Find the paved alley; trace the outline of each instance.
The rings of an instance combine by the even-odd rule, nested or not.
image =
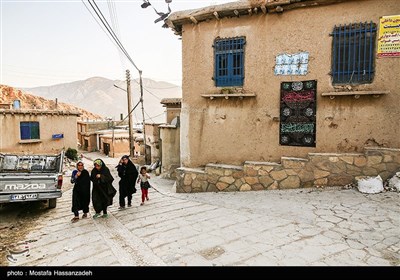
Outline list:
[[[194,266],[377,266],[400,266],[400,194],[393,192],[370,195],[362,194],[355,190],[329,189],[325,190],[313,189],[281,190],[252,192],[179,194],[174,193],[174,181],[159,178],[151,174],[152,187],[149,192],[149,201],[140,207],[140,188],[134,196],[133,206],[122,211],[118,210],[118,193],[109,209],[109,219],[82,219],[76,223],[71,223],[71,188],[64,193],[56,209],[48,210],[40,219],[35,229],[26,237],[30,242],[30,256],[21,256],[9,266]],[[114,185],[117,189],[119,179],[115,172],[113,159],[105,160],[115,178]],[[91,162],[87,161],[86,168],[91,169]]]

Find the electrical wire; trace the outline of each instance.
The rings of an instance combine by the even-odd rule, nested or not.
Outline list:
[[[89,0],[88,1],[88,2],[91,6],[104,26],[117,44],[118,46],[132,64],[136,69],[137,71],[141,72],[141,71],[134,62],[120,41],[114,32],[106,19],[94,0],[92,0],[92,2]],[[92,3],[93,1],[93,5]]]
[[[130,114],[132,114],[133,111],[134,113],[134,111],[141,102],[139,101],[133,108],[126,117],[119,121],[116,125],[122,124],[124,120],[125,121],[127,119]]]
[[[152,87],[148,87],[147,85],[148,90],[150,88],[151,89],[155,89],[162,90],[176,88],[180,86],[177,85],[173,85],[175,86],[165,87],[160,88]]]
[[[88,1],[89,3],[101,21],[108,32],[112,37],[117,45],[125,55],[128,59],[134,66],[139,73],[141,73],[141,72],[136,65],[129,55],[124,47],[111,27],[101,11],[94,0],[92,0],[93,4],[97,7],[95,8],[89,0]],[[163,99],[149,90],[145,87],[142,88],[159,100]],[[140,85],[139,81],[134,80],[134,82]],[[113,12],[112,13],[110,9],[110,14],[114,13]],[[83,0],[82,1],[84,4]],[[87,9],[86,5],[85,6]]]
[[[150,119],[153,121],[154,124],[156,122],[152,119],[157,117],[165,114],[165,112],[162,113],[155,116],[149,116],[149,115],[145,110],[145,112],[148,117],[148,118],[144,120],[146,121]]]
[[[118,37],[121,38],[118,19],[115,5],[114,1],[110,0],[107,0],[107,4],[111,21],[111,22],[113,29]],[[123,54],[120,52],[118,52],[119,54],[121,66],[121,68],[125,69],[124,68],[125,62]]]
[[[118,46],[110,36],[104,28],[93,14],[87,6],[84,1],[85,0],[81,0],[81,1],[84,5],[85,7],[89,12],[96,22],[107,36],[114,45],[118,47]]]
[[[145,127],[145,122],[144,113],[146,113],[149,118],[154,122],[154,120],[144,111],[143,100],[143,89],[158,99],[160,100],[162,99],[147,89],[143,87],[142,78],[142,72],[137,66],[132,59],[126,50],[108,22],[94,0],[92,0],[93,4],[88,0],[88,2],[108,32],[114,40],[117,45],[124,54],[133,65],[139,73],[139,75],[141,82],[139,83],[135,80],[136,83],[140,85],[141,89],[141,96],[139,101],[123,120],[119,122],[122,122],[129,116],[134,112],[136,116],[135,110],[140,103],[142,104],[142,108],[143,120],[142,119],[143,127],[143,134]],[[110,10],[110,3],[109,6],[111,21],[113,22],[113,16],[112,7]],[[115,25],[115,21],[113,24]]]
[[[143,86],[144,91],[145,90],[159,100],[162,100],[162,98],[153,93]],[[135,79],[135,80],[132,81],[139,85],[141,84]]]

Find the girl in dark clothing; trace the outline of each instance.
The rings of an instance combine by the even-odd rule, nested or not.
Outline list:
[[[88,171],[84,167],[83,162],[79,161],[76,166],[78,168],[73,173],[71,177],[71,181],[74,185],[72,195],[72,207],[71,211],[75,214],[71,221],[75,222],[79,220],[79,210],[83,210],[83,214],[82,218],[86,218],[88,214],[89,210],[90,196],[90,176]]]
[[[120,163],[117,167],[118,174],[120,178],[119,185],[119,202],[120,206],[119,209],[125,209],[125,197],[129,198],[128,199],[128,207],[132,206],[132,194],[136,192],[135,183],[136,185],[136,180],[138,176],[138,172],[135,166],[126,154],[121,158]]]
[[[113,198],[116,193],[115,188],[111,185],[114,179],[111,174],[109,170],[101,159],[96,159],[94,162],[94,167],[91,173],[91,181],[93,182],[92,197],[92,203],[96,213],[93,217],[95,219],[99,217],[102,210],[103,212],[103,219],[108,217],[107,211],[107,207],[112,204]]]

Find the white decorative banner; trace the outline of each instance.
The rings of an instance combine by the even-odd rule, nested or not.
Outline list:
[[[274,73],[276,75],[305,75],[308,73],[308,69],[309,53],[307,52],[301,52],[294,54],[280,54],[276,56],[276,61]]]

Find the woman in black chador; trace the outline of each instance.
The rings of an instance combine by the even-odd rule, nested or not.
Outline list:
[[[138,172],[135,166],[126,154],[121,159],[119,164],[117,167],[118,174],[120,178],[119,185],[119,202],[120,206],[119,209],[125,209],[125,197],[129,198],[128,199],[128,207],[132,206],[132,194],[136,192],[135,183],[136,185],[136,180],[138,176]]]
[[[88,214],[89,210],[90,196],[90,176],[88,171],[84,167],[83,162],[79,161],[76,166],[78,169],[74,170],[71,176],[71,181],[74,185],[72,195],[72,209],[71,209],[74,214],[74,216],[71,221],[75,222],[79,220],[79,211],[82,210],[83,212],[82,218],[86,218]]]
[[[91,181],[93,182],[92,197],[92,203],[96,213],[93,217],[95,219],[99,217],[102,210],[103,212],[102,218],[108,218],[107,207],[112,204],[116,191],[112,184],[114,179],[111,174],[109,169],[101,159],[96,159],[94,162],[94,167],[91,172]]]

